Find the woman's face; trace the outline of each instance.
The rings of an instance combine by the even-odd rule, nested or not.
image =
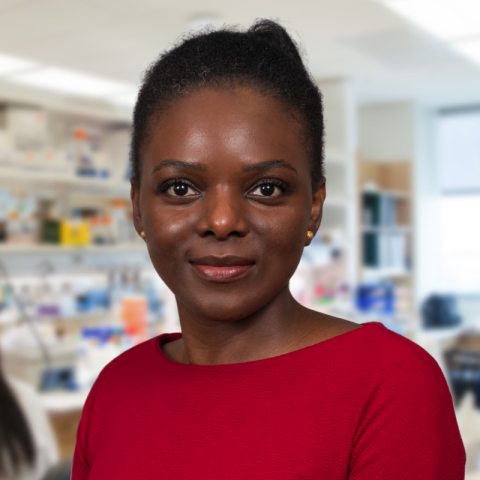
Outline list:
[[[262,308],[284,291],[299,262],[306,240],[307,230],[316,232],[319,226],[325,193],[324,183],[314,196],[311,186],[310,161],[302,141],[298,124],[275,100],[246,89],[237,89],[229,91],[202,90],[174,103],[154,125],[152,135],[142,154],[140,189],[132,189],[135,225],[138,232],[145,231],[145,240],[155,269],[183,306],[196,315],[219,321],[232,321],[246,317]]]

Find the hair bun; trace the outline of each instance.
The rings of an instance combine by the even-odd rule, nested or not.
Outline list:
[[[278,23],[271,20],[262,19],[257,21],[248,29],[248,33],[264,40],[282,51],[304,67],[304,65],[297,45],[288,33],[285,28]]]

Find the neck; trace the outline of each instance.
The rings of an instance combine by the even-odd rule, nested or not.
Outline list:
[[[308,310],[294,300],[287,285],[271,302],[252,314],[242,319],[223,322],[201,317],[189,310],[177,299],[183,338],[178,350],[177,362],[202,365],[215,365],[247,362],[277,356],[292,350],[301,342],[306,330]]]

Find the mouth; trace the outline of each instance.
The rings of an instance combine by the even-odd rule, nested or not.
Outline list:
[[[255,264],[253,260],[247,258],[230,255],[224,256],[215,256],[211,255],[201,258],[195,259],[190,262],[195,271],[207,280],[221,283],[234,281],[244,277],[248,274]]]

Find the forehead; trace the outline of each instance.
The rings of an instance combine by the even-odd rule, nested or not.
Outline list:
[[[153,123],[150,138],[145,150],[144,159],[179,158],[186,160],[196,160],[199,156],[212,159],[219,156],[234,158],[238,160],[253,160],[277,158],[285,158],[294,163],[308,162],[307,155],[301,137],[301,129],[299,123],[287,109],[275,99],[255,92],[245,87],[228,90],[219,90],[203,89],[175,102]]]

